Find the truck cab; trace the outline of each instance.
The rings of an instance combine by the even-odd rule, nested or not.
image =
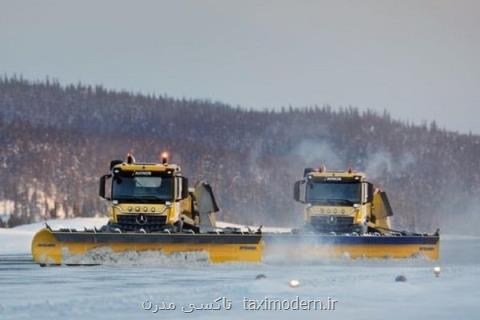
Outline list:
[[[347,171],[327,171],[324,166],[317,169],[305,168],[303,179],[294,184],[294,199],[299,202],[305,204],[304,215],[305,227],[310,230],[321,233],[353,233],[362,234],[373,231],[379,232],[383,229],[389,229],[390,225],[388,217],[392,215],[392,210],[384,192],[374,189],[373,184],[367,181],[365,174],[348,169]]]
[[[110,165],[110,173],[100,177],[99,195],[108,201],[108,213],[109,221],[106,227],[111,230],[152,232],[169,230],[174,232],[189,229],[195,232],[199,230],[200,220],[200,214],[194,190],[189,190],[188,179],[183,176],[180,166],[168,163],[168,154],[163,154],[161,163],[136,163],[132,155],[128,155],[126,161],[118,160],[113,160]],[[219,211],[212,194],[210,213]]]

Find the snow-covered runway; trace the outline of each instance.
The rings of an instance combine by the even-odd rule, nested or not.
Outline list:
[[[21,227],[9,230],[0,230],[0,319],[153,319],[172,319],[179,318],[202,319],[304,319],[478,319],[478,288],[480,284],[480,244],[477,237],[444,236],[441,241],[441,260],[436,262],[420,260],[344,260],[303,262],[286,260],[256,264],[240,264],[208,265],[203,262],[172,260],[150,254],[141,255],[114,262],[106,266],[84,267],[58,267],[42,268],[32,263],[28,252],[30,237],[40,225]],[[300,307],[294,308],[292,301],[315,300],[325,302],[330,300],[336,300],[335,310],[304,310]],[[278,307],[282,301],[289,301],[290,311],[263,310],[273,306]],[[104,220],[76,221],[88,227],[104,224]],[[443,269],[440,277],[436,278],[431,270],[438,264]],[[293,289],[288,282],[293,279],[299,280],[300,286]],[[405,275],[407,282],[394,282],[397,275]],[[231,302],[229,310],[214,300]],[[221,310],[201,310],[209,305]],[[161,310],[164,306],[176,307],[171,310]],[[80,227],[71,222],[70,227]]]

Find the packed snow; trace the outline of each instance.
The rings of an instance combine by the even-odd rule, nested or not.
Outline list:
[[[29,253],[31,236],[44,225],[41,223],[0,230],[0,319],[138,319],[184,319],[264,319],[268,318],[287,319],[410,319],[477,319],[478,309],[477,295],[480,282],[479,238],[457,235],[441,236],[441,259],[435,262],[420,259],[394,260],[349,260],[293,261],[287,257],[282,261],[266,261],[254,264],[233,263],[216,265],[208,264],[201,255],[186,257],[182,255],[167,257],[155,252],[129,253],[113,256],[105,265],[90,267],[52,267],[42,268],[32,263]],[[107,221],[102,218],[47,221],[53,228],[67,227],[79,229],[99,227]],[[305,301],[320,301],[327,307],[331,301],[336,301],[334,310],[304,310],[297,305]],[[268,307],[278,307],[282,302],[289,310],[268,310]],[[441,268],[440,276],[436,277],[432,269],[437,266]],[[400,275],[406,278],[406,282],[396,282],[395,278]]]

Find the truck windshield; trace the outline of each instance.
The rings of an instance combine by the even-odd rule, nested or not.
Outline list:
[[[151,202],[159,202],[172,201],[174,196],[173,177],[167,176],[136,176],[132,175],[118,175],[114,176],[112,184],[112,199],[122,202],[140,203]]]
[[[351,205],[361,202],[361,183],[357,182],[318,182],[312,181],[307,184],[306,199],[308,203],[336,205]]]

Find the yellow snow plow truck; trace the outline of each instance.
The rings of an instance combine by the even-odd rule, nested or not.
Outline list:
[[[105,255],[105,249],[112,254],[130,251],[159,251],[164,255],[179,254],[203,254],[208,261],[217,262],[240,261],[244,262],[261,260],[263,247],[260,230],[245,232],[237,228],[217,228],[215,218],[218,208],[210,185],[205,182],[196,183],[195,188],[189,189],[188,179],[182,175],[180,166],[168,163],[168,154],[162,154],[162,163],[137,163],[132,155],[128,155],[126,161],[115,160],[110,163],[110,172],[100,178],[99,196],[108,201],[108,223],[100,229],[88,229],[82,230],[66,229],[52,230],[48,225],[37,233],[32,241],[32,253],[34,261],[42,265],[75,265],[102,264],[102,258],[99,252]]]
[[[439,229],[433,234],[418,233],[392,230],[389,219],[393,212],[385,192],[375,188],[372,183],[367,181],[364,173],[355,172],[351,169],[343,172],[333,171],[327,171],[323,166],[317,169],[305,168],[303,179],[294,183],[294,199],[305,205],[304,211],[305,223],[303,228],[293,230],[293,232],[273,235],[263,234],[267,249],[269,253],[286,253],[291,258],[303,258],[306,254],[309,258],[330,257],[369,258],[406,258],[422,256],[434,260],[439,258]]]

